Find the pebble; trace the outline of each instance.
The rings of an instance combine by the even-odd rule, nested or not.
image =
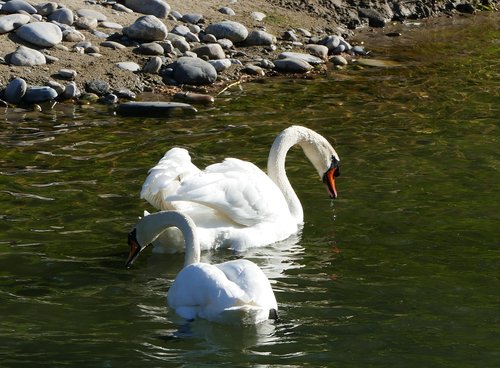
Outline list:
[[[335,65],[343,66],[348,65],[348,63],[346,59],[343,56],[339,55],[334,55],[331,59],[332,63]]]
[[[265,73],[264,69],[259,66],[258,66],[251,64],[246,64],[242,71],[243,72],[247,74],[252,75],[264,76],[265,74]]]
[[[165,39],[168,33],[167,28],[163,22],[154,15],[147,15],[138,18],[133,24],[128,27],[123,27],[123,34],[131,38],[146,41],[160,41]]]
[[[202,22],[203,20],[203,16],[202,14],[194,13],[190,13],[188,14],[184,14],[181,19],[184,22],[191,24],[198,24]]]
[[[223,14],[230,16],[235,16],[236,14],[233,9],[232,9],[229,7],[223,7],[218,10],[218,11]]]
[[[325,60],[329,57],[328,56],[329,48],[323,45],[311,44],[309,44],[305,46],[305,51],[309,53],[310,54]]]
[[[226,58],[221,58],[223,59],[213,60],[209,60],[208,62],[214,67],[217,72],[221,72],[231,67],[233,64],[231,60]]]
[[[179,35],[184,37],[191,31],[188,26],[182,25],[176,25],[171,31],[171,33]]]
[[[80,17],[85,17],[94,18],[99,22],[107,21],[107,16],[97,11],[90,9],[80,9],[76,11],[77,16]]]
[[[10,64],[18,66],[25,66],[46,65],[46,56],[37,50],[23,46],[19,46],[13,53],[9,54],[8,61]]]
[[[28,87],[24,96],[23,99],[25,102],[33,104],[34,103],[39,103],[49,101],[55,99],[58,95],[56,91],[52,88],[47,86],[34,86],[32,87]]]
[[[137,52],[138,54],[149,55],[163,55],[164,51],[163,47],[159,44],[155,42],[152,42],[148,43],[143,43],[133,51]]]
[[[191,48],[189,44],[184,37],[172,33],[168,33],[167,40],[171,42],[174,48],[178,49],[181,53],[183,53],[190,50]]]
[[[248,31],[246,27],[242,24],[237,22],[231,21],[226,20],[221,22],[211,24],[206,27],[206,33],[215,35],[214,36],[218,39],[226,38],[230,40],[235,43],[244,41],[248,35]]]
[[[69,30],[64,30],[63,33],[63,40],[69,42],[80,42],[85,40],[85,36],[80,31],[73,29]]]
[[[27,88],[27,84],[25,80],[21,78],[15,78],[10,81],[6,88],[4,92],[4,96],[6,101],[13,104],[18,104],[22,99],[26,92]]]
[[[217,43],[220,44],[223,49],[228,50],[234,48],[234,44],[233,43],[230,39],[224,38],[217,40]]]
[[[172,77],[179,83],[193,85],[200,85],[211,84],[215,82],[217,78],[217,72],[211,64],[198,58],[182,57],[172,64],[173,72]]]
[[[325,60],[322,59],[318,57],[308,54],[301,53],[295,52],[283,52],[278,55],[279,60],[280,59],[291,58],[298,59],[302,60],[312,65],[321,64],[325,63]]]
[[[115,30],[122,30],[123,28],[123,26],[121,24],[113,22],[105,21],[102,22],[98,25],[104,28]]]
[[[226,57],[223,49],[221,45],[217,43],[212,43],[214,44],[209,44],[200,46],[192,50],[198,55],[196,56],[201,57],[206,56],[209,60],[216,59],[223,59]]]
[[[147,62],[142,69],[143,72],[153,74],[157,74],[160,70],[163,64],[161,57],[157,56],[152,56]]]
[[[105,41],[101,43],[100,46],[114,49],[116,50],[121,49],[125,49],[126,47],[126,46],[118,42],[114,41]]]
[[[124,5],[128,8],[136,12],[144,14],[151,15],[155,16],[159,18],[166,18],[169,14],[171,9],[170,5],[166,2],[161,0],[147,0],[149,1],[141,0],[125,0]]]
[[[50,80],[46,82],[45,85],[52,88],[57,92],[59,98],[63,91],[64,93],[65,88],[63,85],[53,80]]]
[[[60,28],[56,25],[52,23],[43,22],[27,23],[16,30],[16,35],[23,40],[28,42],[34,45],[44,47],[52,47],[62,41],[62,32]]]
[[[251,18],[256,21],[261,21],[267,16],[264,13],[255,11],[250,14],[250,16]]]
[[[74,21],[74,15],[72,11],[68,8],[61,8],[52,12],[48,17],[49,20],[68,25],[72,25]]]
[[[0,34],[7,33],[12,31],[25,24],[29,23],[30,19],[31,19],[29,15],[23,14],[9,14],[11,15],[0,16]]]
[[[141,70],[141,66],[134,62],[119,62],[115,64],[117,65],[116,66],[121,69],[126,70],[133,72],[135,72]]]
[[[81,92],[77,86],[75,82],[69,82],[66,86],[63,93],[60,95],[61,99],[66,100],[78,98],[81,96]]]
[[[102,96],[108,93],[110,88],[108,83],[100,80],[92,80],[85,83],[85,90],[86,92],[95,94],[99,96]]]
[[[276,37],[273,35],[269,33],[262,30],[255,30],[251,32],[250,32],[245,40],[245,44],[249,46],[268,46],[276,43],[277,41]]]
[[[76,78],[77,74],[76,70],[63,68],[58,71],[58,75],[63,79],[69,80],[73,80]]]
[[[187,102],[195,104],[201,104],[206,105],[213,104],[215,101],[214,97],[206,94],[195,93],[191,92],[178,92],[180,93],[176,93],[173,97],[174,100],[178,100]]]
[[[76,20],[75,25],[77,28],[87,30],[92,30],[98,27],[98,21],[95,17],[82,16]]]
[[[279,59],[274,62],[276,70],[281,72],[290,73],[305,73],[311,70],[312,66],[304,60],[296,58],[282,58],[284,59]]]

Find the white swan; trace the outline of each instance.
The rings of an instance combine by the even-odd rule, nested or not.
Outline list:
[[[183,269],[179,272],[169,290],[167,296],[168,305],[179,315],[188,320],[199,318],[220,322],[251,324],[259,323],[268,319],[277,319],[277,303],[269,281],[260,268],[255,264],[247,260],[235,260],[213,265],[205,263],[200,263],[200,246],[195,225],[189,217],[177,211],[162,211],[143,217],[129,234],[130,253],[126,265],[130,266],[142,250],[156,238],[160,233],[173,226],[177,227],[184,236],[185,244],[185,264]]]
[[[227,158],[221,163],[211,165],[202,171],[192,164],[189,154],[185,149],[176,147],[168,151],[155,167],[150,170],[141,190],[141,197],[160,210],[179,210],[189,215],[197,225],[202,249],[222,247],[230,247],[236,250],[267,245],[287,238],[298,231],[299,227],[303,222],[303,208],[286,175],[285,164],[286,155],[290,148],[296,144],[300,146],[323,180],[331,198],[337,198],[337,193],[334,180],[339,174],[339,158],[335,150],[325,138],[312,130],[301,126],[291,126],[280,133],[272,145],[268,160],[268,176],[252,163],[233,158]],[[167,231],[154,243],[167,247],[164,251],[169,252],[182,251],[182,238],[178,231]]]

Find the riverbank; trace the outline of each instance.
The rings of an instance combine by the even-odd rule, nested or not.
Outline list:
[[[477,11],[495,9],[497,2],[486,2],[480,5],[477,1],[426,1],[404,6],[397,3],[376,2],[369,8],[364,8],[359,1],[305,1],[301,0],[243,1],[168,1],[167,8],[162,1],[150,1],[155,7],[146,10],[135,7],[149,2],[128,0],[123,2],[70,0],[54,6],[32,4],[35,11],[26,8],[10,11],[5,3],[0,10],[0,31],[2,18],[22,15],[21,20],[8,23],[0,35],[0,98],[5,101],[4,105],[31,105],[49,100],[115,103],[148,92],[169,96],[190,91],[213,95],[233,85],[252,79],[287,74],[315,74],[329,68],[345,68],[355,59],[369,57],[370,44],[362,45],[358,36],[369,32],[382,38],[397,37],[404,31],[404,24],[410,20],[449,16],[474,16]],[[35,22],[52,25],[56,19],[59,27],[53,32],[56,39],[47,45],[32,37],[37,30],[29,30],[27,37],[20,31],[21,23],[31,24]],[[19,47],[23,51],[36,50],[35,61],[25,62],[24,54],[18,57]],[[146,13],[154,15],[153,27],[136,22]],[[213,29],[227,19],[233,28]],[[165,28],[163,36],[153,37],[153,31],[161,31]],[[200,102],[209,103],[212,99],[200,98]],[[194,65],[190,64],[196,59],[200,60]]]

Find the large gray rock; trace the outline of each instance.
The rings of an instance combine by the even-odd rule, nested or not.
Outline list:
[[[137,12],[144,14],[153,15],[159,18],[166,18],[170,12],[170,8],[169,4],[164,1],[160,0],[125,0],[125,6]]]
[[[53,88],[46,86],[37,87],[28,87],[24,96],[23,100],[29,103],[38,103],[48,101],[55,99],[58,95],[56,91]]]
[[[29,66],[42,65],[46,64],[46,59],[44,55],[40,52],[36,50],[23,46],[19,46],[14,52],[8,55],[7,60],[10,64],[18,66]]]
[[[210,63],[198,58],[182,57],[172,64],[173,72],[173,78],[179,83],[193,85],[202,85],[211,84],[215,82],[217,78],[217,73],[214,67]]]
[[[230,40],[235,43],[244,41],[248,35],[248,31],[246,27],[240,23],[228,20],[212,24],[210,24],[206,29],[205,33],[214,35],[217,39],[226,38]]]
[[[27,2],[23,0],[11,0],[3,4],[2,9],[1,7],[2,12],[10,14],[16,13],[20,13],[22,11],[26,12],[30,14],[34,14],[38,12],[37,11],[36,8],[31,5]]]
[[[5,90],[4,95],[6,101],[13,104],[18,104],[22,99],[25,93],[27,88],[27,84],[25,80],[20,78],[15,78],[10,81]]]
[[[160,41],[165,39],[168,33],[166,25],[159,19],[153,15],[147,15],[138,18],[131,26],[123,28],[123,33],[130,38],[135,39],[146,41]]]
[[[62,40],[62,32],[60,28],[56,25],[52,23],[42,22],[36,22],[23,25],[17,29],[16,34],[19,37],[23,40],[35,45],[43,47],[51,47],[61,42]]]
[[[58,22],[64,24],[68,25],[72,25],[74,21],[74,15],[72,11],[68,8],[60,8],[51,13],[48,17],[49,20]]]
[[[30,16],[25,14],[9,14],[11,15],[0,16],[0,34],[7,33],[12,31],[25,24],[29,23],[30,19]]]
[[[274,62],[276,70],[281,72],[288,73],[305,73],[312,69],[311,65],[305,61],[297,58],[285,58],[283,59],[279,59]]]
[[[196,53],[198,57],[206,56],[207,58],[211,60],[216,59],[223,59],[225,58],[225,54],[220,44],[214,43],[216,44],[211,44],[203,45],[192,50],[192,51]]]

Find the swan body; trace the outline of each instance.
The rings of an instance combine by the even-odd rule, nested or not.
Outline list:
[[[268,160],[268,175],[252,163],[234,158],[226,158],[223,162],[210,165],[203,170],[198,169],[192,162],[187,150],[177,147],[170,149],[158,163],[150,170],[141,190],[141,196],[157,209],[182,211],[193,219],[197,227],[202,249],[228,247],[237,250],[268,245],[285,239],[297,232],[303,221],[303,212],[301,204],[286,175],[285,164],[286,155],[289,149],[296,144],[300,146],[323,180],[331,197],[336,199],[335,177],[339,175],[339,157],[329,142],[322,136],[308,128],[297,126],[293,126],[286,129],[277,136],[271,148]],[[182,238],[177,230],[172,229],[163,233],[154,244],[168,244],[168,249],[173,252],[182,250]]]
[[[200,255],[201,251],[196,226],[192,220],[184,214],[176,211],[161,211],[144,217],[139,221],[129,235],[130,254],[127,263],[127,267],[131,265],[142,250],[160,234],[167,229],[174,226],[183,234],[185,243],[185,265],[176,277],[167,294],[168,305],[180,316],[188,320],[200,318],[218,322],[231,323],[254,324],[262,322],[270,318],[276,319],[278,307],[274,294],[268,279],[260,268],[255,264],[247,260],[235,260],[218,264],[200,263]]]

